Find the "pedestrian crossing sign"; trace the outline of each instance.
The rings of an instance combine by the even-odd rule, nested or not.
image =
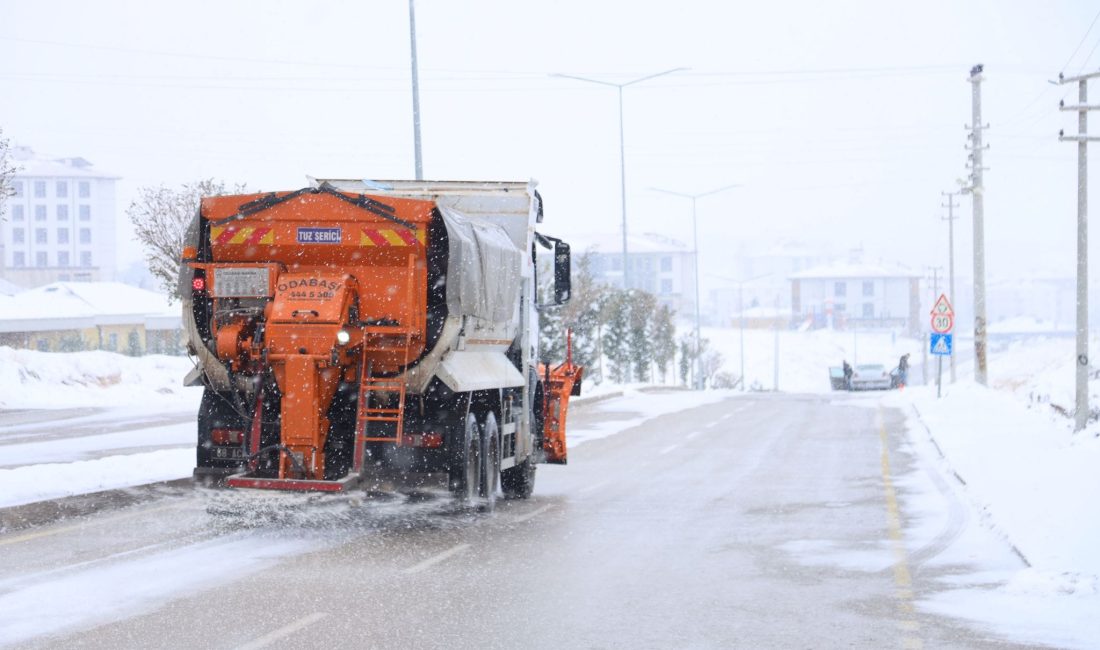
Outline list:
[[[930,336],[930,353],[933,355],[948,356],[952,354],[953,344],[953,335],[950,333],[932,333]]]

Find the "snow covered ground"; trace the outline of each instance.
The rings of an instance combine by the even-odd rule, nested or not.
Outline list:
[[[940,561],[964,559],[984,568],[979,574],[954,576],[942,592],[919,603],[924,610],[964,618],[1029,641],[1072,647],[1093,647],[1100,633],[1100,519],[1096,499],[1100,492],[1100,424],[1092,423],[1086,432],[1074,433],[1066,411],[1072,409],[1073,340],[1037,337],[992,347],[989,360],[990,388],[976,386],[965,340],[960,343],[959,383],[944,385],[943,398],[937,399],[934,385],[923,386],[919,369],[911,373],[911,386],[903,391],[866,395],[854,401],[847,393],[832,393],[838,399],[901,409],[909,418],[911,448],[940,473],[981,525],[962,535]],[[180,380],[190,367],[186,359],[163,357],[130,358],[106,353],[49,354],[0,348],[0,410],[85,406],[107,409],[85,417],[111,419],[170,412],[195,413],[201,391],[181,388]],[[188,476],[192,470],[191,421],[183,424],[143,427],[79,439],[79,445],[38,440],[12,441],[19,427],[0,431],[6,469],[0,469],[0,507],[55,497]],[[920,364],[920,342],[888,333],[780,332],[777,361],[774,331],[745,331],[745,366],[748,385],[770,390],[777,363],[781,391],[829,393],[827,368],[843,360],[893,364],[906,351]],[[585,397],[622,391],[622,395],[586,407],[599,411],[632,412],[631,418],[569,429],[571,447],[612,434],[657,416],[726,397],[726,391],[652,393],[635,386],[604,385],[586,390]],[[739,331],[705,329],[704,334],[724,357],[726,371],[739,373]],[[914,477],[906,506],[914,514],[911,544],[919,546],[929,534],[919,520],[931,488]],[[1027,569],[1011,557],[993,558],[978,533],[998,539],[1026,559]],[[1090,386],[1094,406],[1100,403],[1100,379]]]

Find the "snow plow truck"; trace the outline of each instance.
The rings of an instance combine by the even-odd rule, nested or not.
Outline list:
[[[570,251],[567,243],[536,231],[544,210],[534,183],[327,180],[311,179],[309,187],[297,191],[205,197],[185,237],[179,281],[187,346],[197,364],[184,383],[205,388],[198,416],[195,478],[241,488],[336,493],[354,488],[390,490],[445,483],[457,500],[491,504],[501,490],[506,497],[525,498],[532,492],[537,463],[567,463],[565,424],[570,396],[579,394],[583,370],[568,357],[557,365],[539,363],[539,309],[568,301],[570,294]]]

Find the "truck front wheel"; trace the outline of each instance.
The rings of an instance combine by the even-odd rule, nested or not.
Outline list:
[[[467,413],[463,424],[452,432],[452,442],[450,446],[449,481],[449,489],[460,507],[467,508],[474,506],[478,496],[481,470],[481,443],[477,421],[473,413]]]

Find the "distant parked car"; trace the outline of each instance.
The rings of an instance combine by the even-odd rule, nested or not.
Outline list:
[[[855,366],[852,378],[852,390],[863,390],[890,389],[894,387],[894,381],[884,364],[861,364]]]

